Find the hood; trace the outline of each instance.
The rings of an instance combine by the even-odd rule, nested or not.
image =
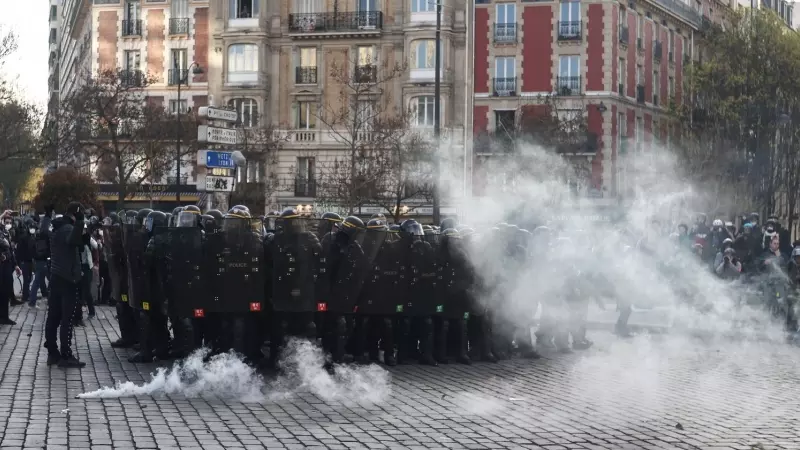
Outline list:
[[[51,223],[54,231],[58,229],[63,225],[71,222],[72,221],[67,218],[63,217],[60,217],[53,219]]]

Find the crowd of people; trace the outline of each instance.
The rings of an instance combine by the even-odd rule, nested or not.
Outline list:
[[[467,364],[474,360],[496,361],[516,354],[535,359],[542,350],[568,351],[588,349],[593,343],[586,337],[586,314],[592,298],[604,309],[604,297],[615,300],[620,314],[614,330],[621,337],[631,336],[627,325],[633,306],[613,275],[590,258],[576,264],[576,247],[593,241],[584,232],[537,225],[532,231],[502,222],[479,232],[450,218],[436,226],[422,225],[411,219],[392,225],[380,214],[365,222],[354,216],[343,218],[332,212],[312,220],[290,209],[255,219],[245,206],[236,206],[225,214],[215,210],[203,213],[196,207],[177,208],[171,213],[146,210],[112,213],[103,219],[74,202],[60,216],[51,207],[41,215],[19,216],[7,210],[0,218],[5,226],[0,232],[0,324],[14,325],[8,314],[8,303],[38,308],[38,293],[49,300],[45,337],[49,363],[65,367],[84,367],[72,352],[73,327],[83,325],[83,305],[94,318],[96,303],[115,305],[122,336],[111,346],[136,350],[130,361],[141,362],[184,356],[203,345],[217,351],[237,350],[253,362],[265,356],[270,365],[276,365],[288,336],[319,340],[333,363],[383,361],[388,366],[413,360],[432,365],[453,360]],[[772,216],[762,226],[755,212],[741,221],[741,226],[700,215],[691,227],[681,223],[668,237],[676,257],[693,258],[722,280],[758,284],[774,317],[781,317],[791,335],[798,330],[791,287],[800,284],[800,243],[790,244],[789,232]],[[522,316],[541,307],[534,340],[530,333],[535,319],[500,315],[515,285],[537,272],[558,282],[553,291],[534,293]],[[635,248],[638,255],[660,251],[655,242],[665,231],[654,221],[654,237],[628,236],[625,251]],[[495,257],[514,263],[507,275],[495,273],[480,264]],[[256,298],[241,299],[241,286],[256,282]],[[22,277],[22,302],[14,298],[13,272]],[[183,248],[186,231],[198,235],[197,248]],[[232,285],[213,286],[222,272],[233,273]],[[200,298],[206,295],[227,306],[218,310]],[[145,301],[132,299],[143,284],[148,287]],[[232,253],[245,253],[247,262],[225,259]]]

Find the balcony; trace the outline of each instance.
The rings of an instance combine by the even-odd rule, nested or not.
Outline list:
[[[636,99],[638,103],[640,103],[644,104],[645,102],[645,87],[642,85],[637,85],[636,88]]]
[[[566,96],[573,96],[581,94],[581,76],[557,76],[557,95]]]
[[[559,21],[558,24],[558,41],[575,41],[581,39],[582,23],[581,21]]]
[[[189,35],[189,18],[171,18],[169,21],[169,34],[174,36],[177,35]]]
[[[499,44],[507,43],[511,44],[517,42],[517,23],[494,23],[494,43],[501,43]]]
[[[167,178],[167,185],[187,185],[189,184],[189,180],[188,176],[182,176],[179,178],[174,177],[176,176],[170,176],[168,177]]]
[[[167,84],[171,86],[176,86],[180,84],[187,84],[188,80],[188,69],[168,69],[168,75]]]
[[[680,0],[653,0],[658,4],[668,11],[673,13],[683,18],[696,28],[700,28],[702,21],[700,13],[697,10]]]
[[[316,197],[316,181],[312,179],[309,179],[301,177],[296,177],[294,184],[294,197]]]
[[[121,85],[125,87],[142,87],[144,84],[144,75],[142,71],[138,70],[121,70],[118,77]]]
[[[363,12],[312,13],[289,14],[289,29],[290,33],[303,35],[324,33],[331,34],[355,33],[358,34],[379,32],[383,26],[383,16],[381,11],[373,11]]]
[[[128,37],[141,36],[142,30],[142,20],[122,20],[122,37]]]
[[[629,31],[628,27],[624,26],[620,26],[619,29],[619,39],[620,43],[627,45],[629,42]]]
[[[662,56],[662,43],[659,41],[654,41],[654,47],[653,56],[655,60],[661,60]]]
[[[361,66],[356,66],[354,74],[354,83],[375,83],[377,80],[377,66],[373,65],[363,65]]]
[[[516,77],[512,77],[510,78],[495,78],[493,81],[494,92],[494,96],[516,96]]]
[[[317,67],[297,67],[296,70],[295,84],[317,84]]]

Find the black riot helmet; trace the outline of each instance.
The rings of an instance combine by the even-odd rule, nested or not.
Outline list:
[[[439,244],[438,243],[439,234],[437,230],[433,229],[433,227],[428,227],[427,229],[423,229],[424,235],[424,240],[429,243],[433,245]]]
[[[111,212],[108,216],[108,217],[111,221],[112,224],[118,223],[119,221],[119,215],[115,212]]]
[[[125,224],[128,225],[135,225],[136,223],[137,211],[133,210],[129,210],[125,212]]]
[[[176,227],[186,228],[197,227],[198,225],[198,220],[199,216],[189,211],[182,210],[178,213],[177,217],[173,216],[173,218]]]
[[[199,216],[200,214],[201,216],[201,212],[200,208],[195,205],[186,205],[183,210]]]
[[[342,222],[339,228],[339,233],[342,233],[350,237],[350,239],[359,238],[361,234],[361,232],[365,230],[365,226],[362,220],[355,216],[347,216]]]
[[[377,255],[387,238],[388,232],[388,228],[384,220],[376,218],[368,220],[366,227],[366,230],[362,244],[364,253],[367,257],[369,261],[374,261]]]
[[[245,207],[238,205],[229,209],[229,210],[225,216],[225,218],[231,217],[234,218],[247,219],[251,218],[250,211]]]
[[[213,217],[217,222],[217,223],[221,223],[223,221],[224,215],[219,210],[215,209],[211,209],[206,212],[206,215]]]
[[[165,227],[167,224],[167,219],[166,214],[160,211],[151,211],[147,216],[145,222],[145,226],[148,232],[152,236],[158,227]]]
[[[232,210],[234,209],[240,211],[244,211],[248,217],[251,217],[251,213],[248,207],[244,205],[236,205],[231,208]]]
[[[203,229],[208,231],[216,229],[216,219],[212,216],[208,214],[204,214],[200,216],[199,221],[200,225]]]
[[[377,214],[373,214],[370,218],[370,221],[374,219],[377,219],[383,221],[385,224],[386,222],[386,218],[384,214],[382,213],[375,213]]]
[[[342,217],[336,213],[332,212],[327,212],[322,215],[318,227],[318,236],[321,238],[333,231],[334,231],[335,227],[343,221]]]
[[[136,215],[136,225],[140,226],[144,226],[144,223],[147,217],[152,211],[152,209],[146,208],[139,210],[137,214]]]
[[[165,214],[167,221],[167,227],[173,227],[174,225],[172,218],[173,217],[171,213],[167,213]]]
[[[305,222],[295,208],[287,208],[281,212],[275,221],[275,228],[286,234],[298,234],[306,231]]]
[[[368,221],[366,228],[368,232],[387,232],[388,228],[386,224],[385,219],[373,218]]]
[[[457,227],[456,219],[452,218],[446,218],[441,221],[440,226],[440,231],[444,231],[448,229],[454,229],[454,231]]]
[[[412,219],[406,219],[400,226],[400,234],[403,239],[412,240],[422,240],[424,237],[424,232],[422,227],[416,220]]]

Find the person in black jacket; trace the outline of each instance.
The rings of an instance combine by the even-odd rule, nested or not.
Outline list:
[[[70,346],[73,332],[72,319],[79,304],[82,273],[80,253],[83,249],[84,209],[80,203],[74,201],[68,205],[64,216],[53,221],[53,231],[51,235],[51,289],[48,305],[48,314],[45,332],[45,346],[48,350],[48,366],[58,363],[59,367],[84,367],[85,363],[79,361],[74,355]],[[56,341],[56,333],[59,328],[60,353]]]
[[[28,300],[30,295],[30,285],[32,280],[33,264],[33,259],[35,251],[34,244],[36,229],[34,221],[31,217],[25,217],[20,228],[17,233],[16,258],[18,264],[22,272],[22,294],[21,301],[24,302]]]
[[[34,309],[37,305],[37,294],[40,289],[43,297],[48,297],[47,279],[49,278],[50,242],[50,233],[51,219],[49,216],[45,216],[40,223],[33,239],[34,245],[33,261],[34,265],[32,286],[30,292],[30,296],[27,300],[30,307]]]
[[[6,272],[9,267],[14,267],[14,253],[12,249],[10,236],[5,228],[0,231],[0,325],[14,325],[17,323],[10,319],[9,314],[10,301],[13,297],[13,275],[6,277]],[[7,209],[0,217],[0,223],[4,223],[6,218],[10,218],[11,211]],[[11,283],[9,288],[9,278]],[[9,289],[11,293],[9,296]]]

